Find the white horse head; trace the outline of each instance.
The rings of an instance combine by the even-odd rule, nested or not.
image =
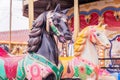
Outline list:
[[[105,34],[105,26],[107,25],[103,25],[99,24],[100,25],[89,26],[82,30],[78,35],[77,39],[74,44],[74,52],[75,56],[78,56],[82,57],[82,58],[87,60],[97,65],[98,65],[98,57],[97,53],[96,46],[103,46],[101,47],[105,49],[110,47],[110,43],[108,39]]]
[[[90,41],[94,44],[98,45],[99,46],[103,46],[105,48],[110,48],[110,43],[108,39],[105,34],[105,29],[106,25],[100,25],[100,23],[97,27],[97,25],[94,26],[90,26],[89,32],[88,32],[90,36],[88,37],[90,37]]]

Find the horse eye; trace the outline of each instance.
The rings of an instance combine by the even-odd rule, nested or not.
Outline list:
[[[67,22],[67,19],[63,18],[60,19],[63,20],[65,22]]]
[[[99,32],[98,34],[97,32],[97,36],[100,36]]]
[[[56,25],[58,23],[57,20],[54,20],[54,22],[52,22]]]

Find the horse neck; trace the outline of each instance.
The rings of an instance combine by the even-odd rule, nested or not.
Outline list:
[[[90,42],[88,38],[86,41],[86,42],[83,52],[81,56],[82,58],[87,60],[93,63],[94,64],[98,64],[98,58],[97,51],[95,45]]]
[[[53,35],[47,34],[49,33],[45,30],[44,30],[41,36],[42,36],[42,40],[40,45],[41,45],[38,50],[37,53],[38,54],[39,54],[45,57],[45,58],[49,60],[57,65],[58,63],[58,49],[54,38]]]

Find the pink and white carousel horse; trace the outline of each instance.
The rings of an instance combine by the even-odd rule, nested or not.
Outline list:
[[[95,77],[90,77],[86,79],[91,80],[95,80],[99,78],[100,78],[101,75],[101,78],[104,74],[104,77],[108,79],[108,80],[113,79],[106,70],[100,69],[99,64],[98,58],[100,53],[103,52],[104,55],[105,50],[110,48],[111,45],[106,35],[105,34],[105,26],[107,25],[102,25],[101,23],[97,25],[89,26],[84,29],[79,33],[77,38],[75,42],[74,43],[74,54],[75,58],[76,58],[80,59],[75,61],[77,62],[77,61],[81,62],[82,60],[82,62],[87,64],[88,65],[92,68],[93,68],[94,71],[92,72],[95,72],[96,75],[96,79],[95,78]]]
[[[60,59],[64,67],[64,72],[63,70],[62,78],[66,79],[67,78],[74,79],[91,80],[98,80],[98,76],[103,74],[104,72],[104,75],[108,75],[109,73],[106,71],[99,68],[98,57],[98,53],[105,49],[110,48],[110,43],[104,32],[105,32],[105,26],[107,25],[103,25],[100,23],[99,25],[89,26],[88,26],[79,33],[77,38],[74,43],[74,57],[70,58],[62,58]]]
[[[111,47],[109,46],[111,45],[108,39],[105,34],[105,26],[107,25],[102,25],[101,24],[97,25],[89,26],[84,29],[79,33],[77,38],[74,44],[74,52],[76,53],[74,53],[76,57],[80,57],[91,62],[92,63],[96,65],[98,65],[98,54],[99,50],[104,50]]]

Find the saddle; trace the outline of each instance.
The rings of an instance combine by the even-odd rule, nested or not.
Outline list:
[[[16,77],[18,63],[21,59],[24,59],[22,58],[26,55],[18,56],[13,56],[7,55],[10,53],[7,53],[4,49],[3,51],[0,47],[0,60],[1,58],[4,62],[4,66],[6,75],[9,80],[14,80],[12,79]]]

